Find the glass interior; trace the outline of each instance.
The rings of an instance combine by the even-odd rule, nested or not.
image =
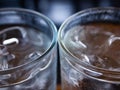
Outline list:
[[[56,27],[54,26],[53,22],[43,15],[39,13],[29,10],[23,9],[8,8],[4,9],[1,9],[0,12],[0,87],[2,86],[6,86],[15,84],[20,83],[34,76],[32,72],[40,68],[44,67],[47,63],[49,63],[48,59],[43,59],[44,57],[48,58],[49,57],[48,55],[55,46],[56,41],[57,33]],[[42,65],[41,63],[42,61]],[[19,76],[18,74],[19,72]]]
[[[120,40],[120,33],[119,29],[120,23],[120,9],[114,8],[93,8],[95,9],[90,9],[79,12],[66,20],[61,27],[59,31],[59,40],[60,46],[64,49],[65,53],[69,54],[72,59],[70,59],[71,64],[74,63],[73,65],[78,71],[81,67],[86,71],[83,71],[85,74],[95,78],[97,75],[97,79],[99,78],[99,79],[103,80],[103,78],[107,80],[111,80],[110,79],[119,83],[120,80],[119,77],[120,68],[119,70],[120,65],[119,54],[120,46],[119,48]],[[99,76],[100,74],[100,77],[98,77]],[[102,74],[102,78],[101,76]]]

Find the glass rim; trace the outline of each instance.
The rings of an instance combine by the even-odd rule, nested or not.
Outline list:
[[[52,35],[52,39],[48,48],[43,52],[41,56],[40,56],[36,59],[23,64],[13,67],[3,70],[0,70],[0,74],[6,74],[8,72],[19,69],[23,67],[25,67],[29,65],[33,64],[37,62],[45,56],[53,49],[56,44],[57,40],[57,29],[53,21],[46,16],[41,13],[34,10],[27,9],[23,8],[2,8],[1,7],[0,12],[8,12],[6,11],[12,12],[10,11],[19,12],[23,12],[32,14],[36,15],[40,17],[46,22],[48,22],[46,23],[50,26],[52,33],[53,37]]]
[[[94,8],[91,8],[80,11],[76,13],[69,17],[63,22],[58,31],[58,42],[60,46],[66,54],[70,55],[73,59],[74,58],[75,63],[80,64],[78,65],[82,65],[82,68],[88,71],[92,71],[93,72],[94,71],[100,73],[111,74],[116,75],[120,75],[120,71],[111,70],[97,67],[86,63],[81,62],[80,59],[71,52],[64,43],[62,37],[64,30],[71,21],[75,19],[74,18],[78,17],[79,16],[86,15],[84,14],[89,14],[89,12],[94,11],[100,12],[107,11],[109,12],[110,10],[110,12],[115,10],[119,10],[120,12],[120,8],[112,7],[98,7]]]

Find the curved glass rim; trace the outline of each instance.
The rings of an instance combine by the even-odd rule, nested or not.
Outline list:
[[[105,11],[110,11],[110,12],[115,10],[119,10],[120,12],[120,8],[110,7],[98,7],[94,8],[91,8],[80,11],[67,18],[62,24],[59,29],[58,34],[58,42],[61,47],[64,51],[66,53],[75,59],[73,60],[80,65],[82,65],[82,68],[86,69],[84,70],[95,72],[93,71],[100,73],[113,74],[117,75],[116,74],[120,75],[120,71],[109,70],[107,69],[97,67],[86,63],[81,62],[80,59],[71,52],[64,43],[62,37],[64,30],[71,21],[76,17],[81,16],[87,14],[92,11],[102,12]]]
[[[33,10],[21,8],[2,8],[1,7],[0,12],[11,11],[12,11],[16,12],[14,11],[18,12],[22,12],[34,14],[39,16],[46,22],[47,22],[50,27],[52,31],[53,36],[52,39],[52,40],[48,48],[43,52],[41,56],[36,59],[23,64],[13,67],[9,68],[5,70],[0,70],[0,74],[6,74],[8,72],[19,69],[20,68],[24,67],[30,64],[30,65],[36,62],[37,62],[50,52],[55,45],[57,41],[57,29],[55,25],[52,20],[51,20],[46,16],[39,12]]]

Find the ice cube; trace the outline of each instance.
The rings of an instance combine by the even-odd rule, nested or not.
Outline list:
[[[96,40],[98,43],[95,42],[93,38],[93,41],[90,41],[93,43],[89,43],[89,47],[90,46],[87,50],[86,53],[89,59],[91,65],[102,68],[111,70],[115,70],[116,72],[116,69],[119,70],[116,68],[120,67],[120,56],[119,58],[120,54],[120,38],[117,34],[117,37],[115,34],[104,31],[102,32],[99,32],[99,34],[101,33],[102,35],[102,37],[99,37],[99,35],[96,36],[97,37]],[[101,40],[98,38],[102,38]]]
[[[65,65],[65,67],[61,69],[65,70],[65,72],[62,72],[63,75],[65,76],[63,77],[67,82],[70,83],[71,85],[78,86],[79,85],[79,80],[82,80],[83,79],[83,75],[81,74],[78,71],[72,68],[69,66],[69,63],[70,65],[74,65],[74,64],[72,64],[72,62],[69,59],[68,57],[64,57],[65,60],[64,60],[64,62],[61,62],[62,63],[62,65]],[[75,67],[77,67],[75,66]],[[76,65],[76,64],[75,64]],[[78,69],[78,68],[77,69]]]
[[[20,41],[18,41],[22,39],[26,40],[26,32],[24,28],[22,27],[16,26],[12,26],[14,27],[9,27],[4,29],[0,31],[0,43],[4,45],[14,45],[19,44]]]
[[[68,80],[70,84],[71,84],[75,86],[79,86],[79,81],[82,80],[83,80],[83,76],[76,71],[77,70],[71,69],[69,71],[69,77],[68,75],[69,79],[70,80]]]
[[[9,61],[15,58],[15,55],[9,53],[7,50],[6,46],[0,45],[0,70],[4,70],[9,68],[8,61]]]
[[[7,47],[3,45],[0,45],[0,55],[7,55],[8,54]]]
[[[5,28],[0,31],[0,69],[2,70],[7,69],[9,68],[17,65],[17,62],[15,60],[18,60],[18,62],[20,61],[17,59],[22,59],[19,57],[20,55],[19,53],[17,56],[16,51],[17,50],[18,50],[22,48],[23,48],[22,45],[23,45],[23,41],[26,41],[27,39],[27,33],[24,27],[18,26],[13,26]],[[21,45],[21,48],[20,47]]]
[[[103,58],[100,57],[96,55],[88,55],[89,61],[90,63],[88,64],[90,64],[97,67],[105,68],[106,66]]]
[[[38,51],[36,51],[29,54],[29,55],[25,57],[25,59],[29,59],[34,60],[41,56],[41,53]]]
[[[33,52],[25,56],[19,63],[20,64],[26,63],[30,61],[33,61],[37,59],[41,56],[41,52],[37,51]]]
[[[94,63],[96,62],[96,65],[94,66],[96,66],[107,69],[117,71],[115,70],[119,70],[120,64],[120,37],[115,35],[111,35],[106,41],[106,42],[103,43],[101,50],[101,52],[98,52],[100,53],[95,56],[98,58],[94,59],[90,59],[92,60],[96,61]]]
[[[87,54],[96,54],[94,55],[99,54],[105,52],[107,45],[106,47],[106,43],[108,40],[108,39],[114,34],[106,31],[102,31],[98,29],[94,28],[94,30],[88,30],[90,29],[86,30],[86,35],[85,33],[86,37],[86,40],[85,41],[87,46],[87,50],[84,52]]]
[[[41,46],[44,44],[44,41],[43,41],[45,38],[43,34],[44,33],[39,32],[32,28],[31,30],[29,27],[29,33],[28,31],[29,38],[34,45]]]
[[[69,51],[70,51],[76,56],[78,56],[87,49],[87,46],[85,42],[84,42],[86,38],[85,35],[84,27],[80,26],[76,26],[76,27],[71,28],[66,34],[64,38],[64,41],[65,45]]]
[[[0,70],[6,70],[10,67],[9,66],[8,62],[11,60],[15,58],[15,56],[14,55],[9,53],[7,50],[6,46],[2,45],[0,45]],[[4,75],[0,75],[0,84],[8,84],[8,82],[4,80],[10,78],[11,76],[11,74],[6,74]]]
[[[8,27],[8,28],[6,28],[0,31],[0,34],[4,34],[3,36],[5,35],[5,36],[14,34],[15,36],[22,37],[22,38],[25,38],[26,37],[26,34],[27,34],[25,30],[23,27],[20,27],[20,26],[13,26],[13,27]],[[6,35],[5,34],[6,34]]]
[[[110,56],[105,56],[108,54],[104,55],[100,54],[102,55],[88,55],[89,61],[90,63],[88,64],[90,64],[97,67],[106,69],[114,71],[120,71],[119,66],[120,68],[120,64],[118,62],[120,61],[117,61]]]
[[[120,45],[119,47],[120,43],[120,37],[119,36],[111,35],[106,41],[103,45],[103,47],[102,48],[104,52],[108,52],[109,50],[111,52],[112,50],[112,54],[114,50],[115,52],[113,53],[118,53],[120,49]]]

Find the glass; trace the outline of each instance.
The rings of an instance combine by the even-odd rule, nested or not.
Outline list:
[[[56,63],[57,65],[56,43],[57,31],[55,26],[52,21],[43,15],[37,12],[29,10],[24,9],[12,8],[7,8],[5,9],[0,9],[0,90],[56,90]]]
[[[58,37],[60,52],[61,72],[61,74],[62,90],[120,90],[120,29],[120,9],[116,8],[109,8],[105,7],[107,8],[94,8],[81,11],[67,19],[62,25],[58,33]]]

